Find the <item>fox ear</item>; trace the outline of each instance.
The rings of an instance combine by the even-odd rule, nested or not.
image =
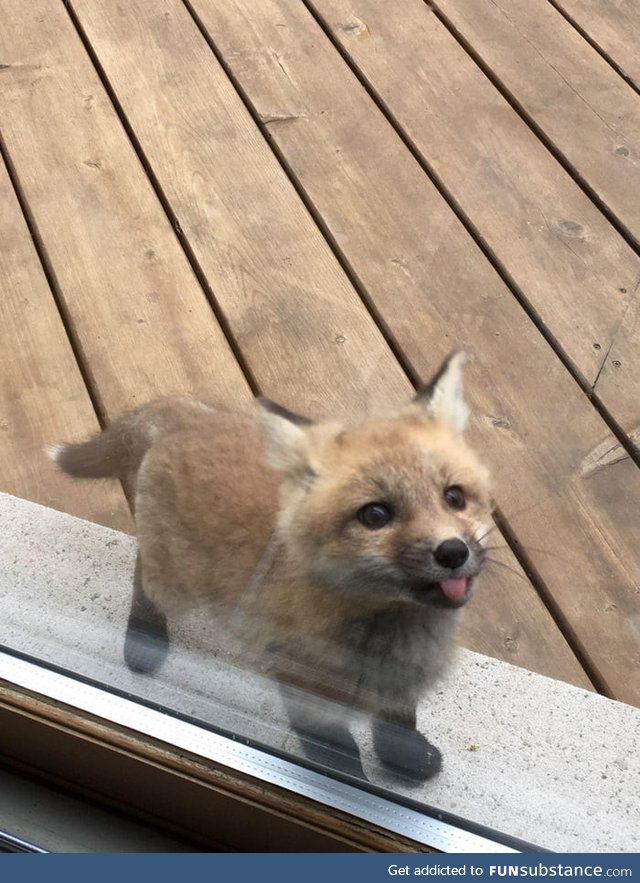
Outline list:
[[[444,361],[432,379],[423,388],[419,390],[414,399],[415,403],[421,405],[432,420],[442,423],[454,433],[461,434],[466,426],[469,415],[469,409],[464,399],[462,369],[467,357],[463,351],[454,351]]]
[[[295,413],[265,398],[257,398],[258,422],[265,444],[265,448],[268,462],[276,469],[286,475],[304,482],[312,472],[310,464],[311,446],[308,429],[312,424],[311,420]]]

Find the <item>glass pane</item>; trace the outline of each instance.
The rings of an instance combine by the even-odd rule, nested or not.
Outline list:
[[[443,771],[425,783],[413,783],[382,765],[372,745],[370,720],[308,691],[295,690],[295,709],[323,721],[346,721],[361,752],[364,774],[373,787],[384,791],[547,848],[582,848],[587,825],[598,811],[598,848],[635,833],[625,820],[636,798],[630,791],[626,799],[619,785],[635,774],[632,748],[637,735],[636,710],[467,650],[460,650],[449,675],[428,691],[418,708],[418,726],[443,753]],[[234,610],[221,627],[220,611],[211,605],[200,605],[170,618],[171,649],[158,671],[150,674],[133,673],[122,660],[136,552],[134,538],[2,494],[2,603],[4,612],[0,639],[3,645],[131,697],[257,745],[340,774],[357,773],[351,752],[343,753],[319,734],[307,734],[307,751],[290,725],[277,684],[263,673],[234,638]],[[605,765],[576,767],[578,746],[582,757],[609,755]],[[574,803],[570,826],[557,828],[558,814],[566,814]],[[486,585],[473,604],[490,597],[491,587]],[[596,776],[601,783],[598,797],[589,794]],[[336,649],[326,642],[321,651],[335,655]],[[607,795],[612,787],[619,796],[615,803]]]
[[[638,283],[638,96],[629,65],[636,56],[634,11],[580,12],[579,30],[562,12],[570,3],[469,0],[383,4],[368,0],[181,2],[119,4],[2,0],[0,116],[3,126],[0,172],[0,518],[0,643],[9,650],[358,783],[553,850],[638,849],[640,630]]]

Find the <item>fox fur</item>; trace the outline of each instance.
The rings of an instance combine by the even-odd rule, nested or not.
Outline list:
[[[118,477],[130,491],[134,505],[139,552],[125,654],[131,668],[148,672],[158,667],[168,648],[167,615],[186,605],[209,603],[225,624],[240,632],[247,658],[279,681],[293,723],[310,758],[323,760],[322,743],[338,748],[345,771],[363,776],[357,748],[345,724],[293,701],[296,688],[372,715],[375,747],[383,763],[413,780],[423,781],[440,769],[440,753],[416,730],[415,709],[424,690],[441,674],[451,653],[459,612],[472,594],[485,557],[480,538],[491,522],[487,472],[462,438],[468,414],[462,391],[463,354],[455,353],[446,360],[431,382],[397,413],[346,426],[339,422],[312,422],[266,400],[258,400],[257,416],[229,412],[185,397],[162,398],[124,415],[90,441],[51,448],[51,456],[64,471],[79,478]]]

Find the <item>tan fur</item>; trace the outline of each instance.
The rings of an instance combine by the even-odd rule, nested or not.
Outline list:
[[[387,615],[416,617],[424,624],[426,663],[415,648],[399,666],[417,664],[426,670],[415,680],[432,680],[446,663],[458,611],[416,599],[420,587],[409,590],[402,557],[410,550],[434,546],[450,537],[477,537],[489,523],[490,503],[486,473],[459,434],[466,415],[453,397],[462,395],[448,377],[443,416],[417,399],[397,414],[349,428],[333,423],[299,425],[262,407],[258,417],[227,413],[184,398],[162,399],[125,416],[94,441],[57,450],[56,459],[69,473],[81,475],[118,475],[135,485],[135,508],[144,592],[161,610],[169,612],[185,605],[207,603],[230,629],[238,631],[254,663],[295,684],[370,711],[394,705],[393,689],[378,689],[375,681],[356,672],[352,658],[360,633],[365,647],[368,625]],[[395,519],[382,529],[369,530],[356,515],[366,503],[392,501]],[[463,486],[468,500],[463,512],[449,507],[442,494],[449,485]],[[425,686],[419,682],[410,694],[414,698]]]

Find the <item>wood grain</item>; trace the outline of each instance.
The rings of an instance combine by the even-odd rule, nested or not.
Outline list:
[[[179,2],[137,2],[117,10],[111,4],[81,0],[73,8],[129,119],[151,165],[223,307],[231,327],[260,386],[299,409],[310,404],[314,412],[358,414],[397,403],[410,395],[410,386],[376,328],[197,29]],[[495,601],[476,615],[488,621],[476,648],[485,650],[488,643],[511,660],[586,685],[586,678],[523,574],[514,588],[512,576],[496,565],[492,579]],[[429,362],[432,370],[440,353],[434,348]],[[507,563],[517,569],[515,558],[506,552]],[[505,639],[520,634],[520,641]]]
[[[422,0],[408,0],[400,7],[388,8],[372,0],[308,0],[324,19],[338,43],[352,58],[501,265],[521,291],[533,311],[588,385],[628,434],[640,423],[640,325],[627,320],[637,312],[637,287],[640,276],[640,259],[551,155]]]
[[[165,393],[182,392],[231,403],[250,401],[250,391],[161,206],[135,154],[62,4],[37,1],[26,5],[16,0],[1,0],[0,56],[7,67],[1,71],[0,112],[5,143],[56,279],[96,398],[107,418],[152,397]]]
[[[599,0],[554,0],[555,5],[566,13],[576,24],[611,60],[636,89],[640,89],[640,59],[638,53],[638,33],[640,33],[640,9],[634,0],[610,0],[606,2]]]
[[[107,483],[75,484],[55,468],[44,452],[44,445],[60,438],[89,436],[100,428],[97,419],[6,169],[0,159],[0,350],[2,357],[0,376],[0,490],[121,530],[131,530],[132,525],[126,501],[119,485]]]
[[[180,0],[140,0],[122,5],[83,1],[72,4],[152,168],[212,288],[251,371],[266,394],[314,415],[361,414],[406,397],[409,390],[406,378],[316,226]]]
[[[509,92],[639,244],[640,240],[640,206],[637,195],[640,190],[640,98],[547,0],[437,0],[437,7]]]
[[[609,457],[606,452],[618,447],[615,439],[434,188],[303,7],[280,0],[263,0],[259,9],[247,0],[231,0],[224,4],[195,0],[195,9],[235,78],[268,128],[270,135],[364,286],[388,328],[417,372],[427,378],[434,358],[456,343],[475,354],[468,375],[475,416],[472,437],[493,463],[497,501],[572,634],[613,694],[640,702],[636,635],[632,626],[640,613],[639,583],[640,559],[633,520],[627,515],[640,500],[640,473],[623,451]],[[518,607],[519,579],[511,574],[506,599],[489,590],[473,616],[485,615],[485,621],[470,622],[467,636],[478,642],[486,628],[491,646],[482,650],[500,655],[498,633],[504,606],[518,612],[524,636],[545,632],[534,602],[529,610]],[[518,643],[513,631],[502,634],[503,645]]]

